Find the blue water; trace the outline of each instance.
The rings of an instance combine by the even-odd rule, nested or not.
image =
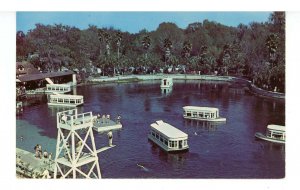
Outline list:
[[[257,140],[254,136],[255,132],[264,132],[268,124],[285,125],[285,103],[281,101],[262,98],[250,94],[244,91],[243,87],[234,87],[229,83],[217,82],[183,81],[175,81],[172,91],[168,94],[162,93],[158,81],[150,81],[135,83],[113,84],[104,84],[76,87],[76,93],[84,96],[85,105],[79,108],[80,112],[91,111],[95,114],[110,114],[114,119],[119,113],[122,117],[123,130],[113,132],[113,143],[117,146],[99,154],[101,172],[103,178],[243,178],[283,178],[285,174],[285,146]],[[57,133],[55,113],[60,109],[48,107],[45,101],[25,108],[24,112],[21,116],[17,116],[17,147],[32,151],[35,144],[39,143],[49,151],[54,153]],[[184,153],[171,154],[163,151],[147,139],[150,124],[161,119],[177,127],[189,135],[189,151]],[[182,107],[187,105],[218,107],[220,111],[220,116],[227,118],[227,122],[222,124],[191,121],[182,118]],[[106,146],[108,142],[106,134],[94,133],[97,149]],[[24,136],[21,142],[20,136]]]

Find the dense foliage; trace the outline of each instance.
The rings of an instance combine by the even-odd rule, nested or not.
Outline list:
[[[187,28],[182,29],[173,23],[161,23],[155,31],[149,32],[144,29],[138,33],[132,34],[111,28],[101,28],[91,25],[85,30],[59,24],[51,25],[36,24],[36,27],[25,34],[21,31],[17,32],[16,38],[17,44],[17,61],[27,60],[43,71],[58,70],[64,67],[71,69],[90,71],[100,67],[103,75],[112,75],[131,72],[138,73],[150,73],[154,71],[189,73],[194,72],[205,74],[214,74],[246,77],[260,87],[269,90],[284,92],[285,88],[285,12],[275,12],[270,15],[269,21],[264,23],[253,22],[248,25],[241,24],[237,27],[230,27],[206,20],[189,24]]]

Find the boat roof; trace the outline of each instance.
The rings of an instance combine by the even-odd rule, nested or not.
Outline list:
[[[271,124],[267,126],[268,129],[273,130],[281,131],[285,131],[285,126]]]
[[[58,98],[71,99],[74,98],[72,99],[76,98],[75,99],[83,98],[83,96],[81,95],[76,95],[62,94],[53,94],[55,95],[50,95],[50,98]]]
[[[155,122],[157,123],[152,123],[151,126],[153,128],[165,135],[169,138],[187,138],[188,136],[188,135],[180,130],[169,124],[164,122],[161,120],[157,121]]]
[[[201,111],[206,111],[211,112],[209,111],[214,112],[220,110],[217,108],[210,107],[206,107],[192,106],[184,106],[183,109],[186,110]]]

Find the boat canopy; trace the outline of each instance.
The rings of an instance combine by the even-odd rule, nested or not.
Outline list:
[[[169,138],[187,138],[188,136],[187,134],[176,128],[169,124],[164,122],[161,120],[157,121],[155,122],[157,123],[153,123],[152,122],[151,127],[155,129]]]
[[[186,111],[194,111],[209,112],[214,112],[218,111],[218,108],[206,107],[191,106],[185,106],[182,108]]]
[[[285,132],[285,126],[271,124],[266,127],[270,130],[283,131]]]

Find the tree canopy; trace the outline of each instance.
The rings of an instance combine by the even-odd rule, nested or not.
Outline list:
[[[157,69],[185,67],[182,72],[200,71],[205,74],[214,74],[239,76],[248,78],[261,88],[285,92],[285,12],[274,12],[270,16],[268,21],[264,23],[253,22],[247,25],[241,24],[236,27],[229,27],[213,21],[206,20],[189,24],[186,29],[181,29],[174,23],[165,22],[160,24],[156,30],[150,32],[144,29],[138,33],[132,34],[112,28],[100,28],[90,24],[88,29],[82,30],[75,27],[60,24],[50,25],[36,24],[34,29],[30,30],[26,34],[22,31],[17,31],[16,35],[17,49],[17,61],[26,60],[43,70],[59,70],[62,66],[72,69],[79,69],[90,67],[99,67],[108,74],[116,74],[116,72],[127,71],[130,67],[139,68],[143,72]]]

